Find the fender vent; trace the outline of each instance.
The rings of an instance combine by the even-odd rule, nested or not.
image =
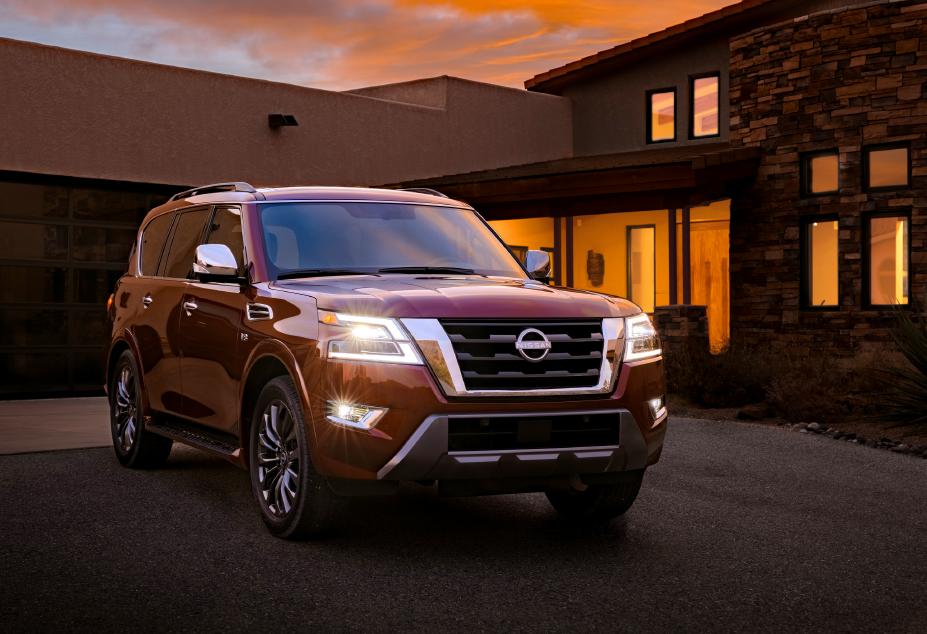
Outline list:
[[[265,304],[256,303],[252,303],[247,305],[247,317],[249,321],[268,320],[273,319],[273,312],[271,307]]]

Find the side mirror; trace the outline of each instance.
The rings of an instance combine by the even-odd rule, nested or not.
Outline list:
[[[196,249],[193,270],[195,276],[202,281],[225,281],[232,282],[239,281],[238,263],[227,245],[223,244],[201,244]]]
[[[551,276],[551,263],[549,254],[545,251],[539,250],[528,250],[526,256],[526,268],[529,274],[530,278],[545,283],[549,283]]]

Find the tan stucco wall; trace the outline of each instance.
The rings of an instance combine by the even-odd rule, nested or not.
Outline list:
[[[174,184],[196,184],[226,180],[246,180],[256,185],[309,184],[355,185],[379,184],[566,157],[572,153],[571,109],[568,99],[440,76],[396,91],[381,86],[367,95],[335,92],[127,60],[0,38],[0,170]],[[267,115],[274,111],[296,115],[300,126],[273,131],[267,126]],[[400,102],[410,91],[420,97],[405,100],[439,104],[426,106]]]

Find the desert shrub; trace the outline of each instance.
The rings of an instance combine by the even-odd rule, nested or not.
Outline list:
[[[896,326],[893,331],[893,338],[906,363],[885,368],[878,373],[880,417],[898,426],[907,426],[927,429],[927,318],[916,313],[912,315],[899,308],[896,319]]]
[[[736,407],[765,400],[765,388],[770,378],[768,365],[758,358],[759,351],[744,348],[730,349],[718,355],[713,355],[706,351],[690,349],[678,350],[666,359],[666,371],[669,390],[683,395],[701,405],[709,407]]]

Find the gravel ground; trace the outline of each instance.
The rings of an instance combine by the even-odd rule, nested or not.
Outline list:
[[[188,449],[176,448],[166,469],[137,473],[119,467],[109,448],[0,456],[0,631],[121,630],[456,630],[656,631],[675,630],[924,631],[927,613],[927,461],[770,427],[675,418],[661,463],[649,471],[637,504],[627,516],[606,527],[577,528],[558,520],[542,495],[441,499],[431,490],[410,487],[395,497],[351,500],[340,535],[321,542],[288,543],[266,534],[250,495],[246,474],[219,460]]]

